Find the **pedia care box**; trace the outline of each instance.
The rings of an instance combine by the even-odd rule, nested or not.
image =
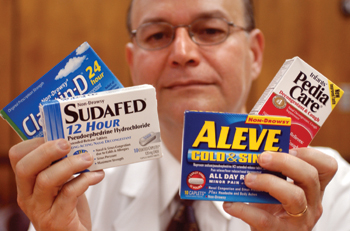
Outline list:
[[[88,152],[94,156],[94,164],[86,171],[91,171],[159,158],[163,155],[160,149],[160,131],[157,110],[156,93],[154,87],[150,85],[141,85],[132,87],[124,88],[74,97],[43,102],[40,106],[41,115],[43,120],[43,129],[46,141],[62,138],[68,140],[71,144],[71,150],[67,156]]]
[[[23,140],[39,137],[43,137],[42,123],[40,117],[39,104],[46,101],[61,98],[108,90],[122,88],[123,86],[97,55],[87,42],[86,41],[59,63],[0,111],[1,116],[8,122]]]
[[[258,163],[258,157],[263,151],[288,152],[291,119],[287,117],[221,113],[185,111],[183,136],[182,169],[180,192],[180,197],[184,199],[226,201],[260,203],[280,203],[267,193],[255,191],[245,186],[244,182],[244,178],[249,172],[258,173],[270,173],[282,178],[287,179],[279,173],[271,172],[261,168]]]
[[[344,93],[340,88],[298,57],[287,60],[285,62],[249,114],[258,115],[279,115],[291,117],[292,121],[291,127],[290,144],[289,148],[307,147],[315,136]]]

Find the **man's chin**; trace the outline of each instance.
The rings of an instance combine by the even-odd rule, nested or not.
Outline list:
[[[218,103],[215,104],[215,102],[201,99],[201,100],[186,99],[180,100],[177,99],[176,102],[174,99],[173,103],[170,99],[166,104],[167,105],[159,105],[159,115],[160,117],[164,116],[165,121],[166,120],[170,119],[174,121],[181,122],[183,121],[184,112],[189,110],[196,111],[220,111],[220,108]]]

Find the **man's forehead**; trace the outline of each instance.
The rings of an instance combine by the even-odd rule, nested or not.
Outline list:
[[[187,24],[197,18],[210,16],[215,17],[223,17],[230,21],[233,21],[238,24],[244,23],[244,7],[243,0],[133,0],[133,3],[131,15],[131,23],[134,28],[145,22],[162,20],[177,24]]]

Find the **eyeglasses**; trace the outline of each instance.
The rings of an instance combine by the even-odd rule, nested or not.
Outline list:
[[[246,28],[238,26],[231,22],[229,22],[223,18],[199,18],[189,25],[182,25],[174,26],[169,23],[165,22],[155,22],[145,23],[141,25],[135,30],[132,31],[131,34],[135,39],[137,44],[142,48],[148,50],[156,50],[164,48],[171,44],[175,37],[175,32],[177,28],[182,27],[187,27],[189,35],[193,42],[199,45],[207,46],[210,45],[215,45],[224,42],[230,34],[230,27],[232,27],[240,30],[249,31]]]

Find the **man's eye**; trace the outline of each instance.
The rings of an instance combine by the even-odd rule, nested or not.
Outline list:
[[[224,33],[224,31],[219,29],[213,28],[207,28],[202,30],[198,33],[200,34],[205,35],[218,35]]]
[[[161,31],[159,32],[151,33],[146,36],[145,35],[143,41],[146,43],[157,43],[165,41],[169,41],[167,40],[171,39],[171,35],[170,33],[162,32]]]
[[[148,40],[160,40],[164,38],[165,36],[165,34],[163,33],[158,33],[154,34],[150,36],[149,36]]]

